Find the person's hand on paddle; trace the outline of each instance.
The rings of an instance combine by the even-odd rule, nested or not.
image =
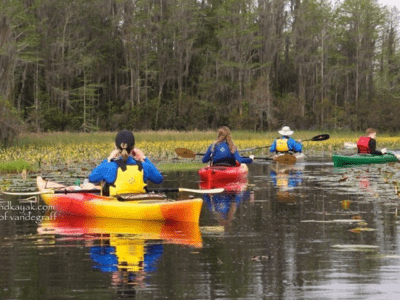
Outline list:
[[[255,157],[254,155],[250,155],[249,157],[253,162]]]
[[[385,148],[384,148],[380,151],[384,154],[388,153],[387,152],[387,149]]]
[[[146,157],[143,152],[139,149],[138,148],[134,148],[131,153],[131,154],[135,160],[139,161],[143,161],[147,158]]]

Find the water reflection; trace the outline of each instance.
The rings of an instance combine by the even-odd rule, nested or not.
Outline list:
[[[365,195],[372,196],[374,196],[376,190],[371,183],[370,176],[370,174],[369,173],[365,173],[356,177],[358,181],[358,187],[360,191],[361,192]]]
[[[101,218],[87,218],[60,214],[55,217],[45,219],[38,227],[38,234],[48,243],[65,246],[66,242],[70,245],[78,241],[83,242],[93,263],[92,268],[104,273],[111,273],[111,283],[120,297],[135,297],[137,287],[144,288],[150,275],[157,270],[157,265],[164,252],[164,244],[174,244],[187,245],[197,248],[202,248],[202,239],[198,224],[194,223],[176,222],[165,223],[161,222],[111,219]]]
[[[304,165],[300,164],[287,165],[283,164],[272,164],[270,174],[273,185],[276,189],[277,200],[281,202],[290,203],[297,203],[297,198],[295,193],[295,189],[300,186],[303,180],[303,175]]]
[[[222,193],[216,194],[204,194],[203,199],[209,211],[213,214],[214,218],[218,221],[220,226],[229,226],[234,218],[235,217],[235,213],[238,208],[243,202],[248,201],[254,200],[254,192],[247,190],[247,183],[234,182],[223,186],[226,190]],[[203,184],[201,182],[199,187],[204,188]]]
[[[128,235],[122,235],[110,234],[109,238],[102,237],[100,245],[94,245],[89,247],[90,257],[93,262],[93,269],[100,270],[101,272],[112,273],[111,284],[116,288],[119,295],[125,297],[134,295],[136,286],[142,288],[146,286],[146,280],[150,274],[157,270],[157,265],[164,251],[164,245],[159,241],[152,241],[141,239],[133,239]]]

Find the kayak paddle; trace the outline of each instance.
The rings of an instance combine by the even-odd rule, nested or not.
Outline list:
[[[99,189],[83,190],[71,190],[61,189],[59,190],[50,190],[42,192],[39,191],[35,192],[13,192],[1,191],[0,193],[8,195],[21,196],[29,196],[45,194],[68,194],[85,193],[98,194],[101,192]],[[207,189],[202,190],[198,189],[176,188],[153,188],[148,190],[148,192],[162,193],[163,192],[188,192],[200,194],[212,194],[221,193],[225,190],[223,188]]]
[[[184,148],[176,148],[175,151],[177,155],[183,158],[194,158],[197,156],[204,156],[204,153],[194,153],[192,150]],[[254,157],[254,159],[271,160],[273,160],[273,158],[269,157]],[[250,157],[243,156],[243,158],[248,158]]]
[[[197,189],[177,188],[155,188],[151,189],[147,189],[151,192],[157,192],[155,193],[164,192],[188,192],[202,194],[211,194],[222,193],[224,190],[224,188],[205,189],[201,190]]]
[[[304,140],[301,142],[312,141],[322,141],[326,140],[330,138],[329,134],[319,134],[321,135],[314,136],[314,137],[310,139]],[[239,152],[248,152],[260,149],[267,148],[271,147],[271,145],[267,145],[269,146],[258,147],[250,149],[239,150],[241,151]]]
[[[176,148],[175,151],[177,155],[183,158],[195,158],[197,156],[204,156],[204,153],[194,153],[192,150],[184,148]]]
[[[297,159],[294,155],[290,154],[285,154],[275,157],[276,158],[270,157],[254,157],[254,159],[269,160],[284,164],[295,164]],[[202,156],[205,154],[201,153],[194,153],[192,150],[184,148],[177,148],[175,150],[178,156],[185,158],[194,158],[198,155]],[[242,156],[244,157],[242,158],[250,158],[248,157]]]
[[[86,193],[99,194],[101,190],[97,189],[85,190],[68,190],[64,189],[62,190],[50,190],[42,192],[41,191],[33,192],[12,192],[2,191],[0,192],[1,194],[19,196],[29,196],[47,194],[67,194],[82,193]]]

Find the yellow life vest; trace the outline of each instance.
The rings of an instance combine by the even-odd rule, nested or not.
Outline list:
[[[142,239],[135,240],[130,237],[122,238],[114,234],[110,234],[110,245],[115,247],[115,253],[118,259],[118,268],[126,268],[130,272],[137,272],[143,270],[143,266],[145,251],[145,241]]]
[[[121,194],[134,193],[146,193],[145,188],[146,184],[144,183],[143,176],[143,170],[140,165],[126,165],[126,170],[124,171],[119,167],[118,167],[116,180],[115,180],[114,184],[109,186],[109,196],[113,196]]]
[[[284,139],[281,138],[277,139],[276,144],[276,151],[279,152],[288,152],[289,150],[288,143],[288,139]]]
[[[280,187],[288,187],[289,182],[288,178],[289,179],[287,175],[278,175],[277,178],[277,186]]]

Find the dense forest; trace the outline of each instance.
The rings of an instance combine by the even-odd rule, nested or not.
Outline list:
[[[227,125],[233,129],[274,130],[284,124],[300,129],[365,129],[368,125],[390,131],[400,128],[400,64],[398,11],[394,8],[380,6],[376,0],[344,0],[335,2],[323,0],[58,0],[0,0],[0,138],[7,140],[22,123],[26,130],[39,131],[74,130],[80,131],[130,129],[175,129],[179,130],[206,129]]]

